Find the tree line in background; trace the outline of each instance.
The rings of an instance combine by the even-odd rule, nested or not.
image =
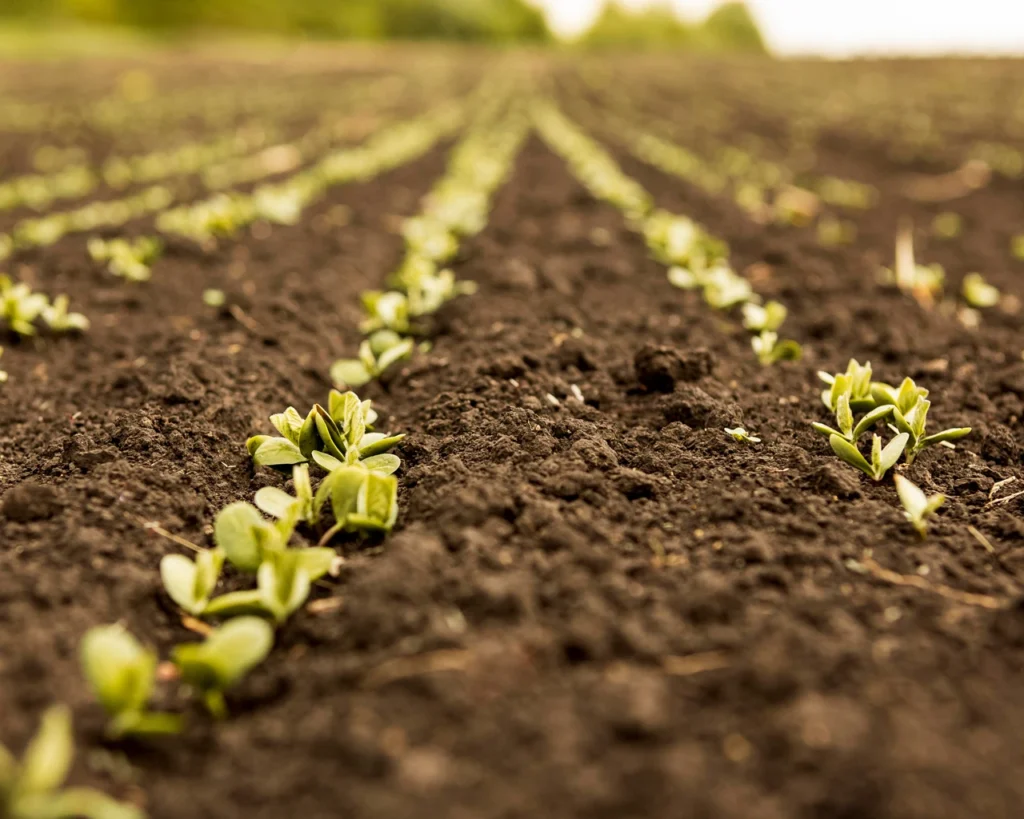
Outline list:
[[[168,33],[199,29],[215,29],[277,33],[333,38],[368,39],[436,39],[461,41],[542,43],[554,40],[542,12],[526,0],[1,0],[0,17],[44,22],[69,20],[100,24],[111,24]],[[579,38],[580,45],[593,48],[672,48],[764,52],[765,48],[757,26],[742,2],[726,2],[697,25],[681,20],[668,5],[655,5],[642,10],[626,9],[615,0],[608,0],[594,25]]]

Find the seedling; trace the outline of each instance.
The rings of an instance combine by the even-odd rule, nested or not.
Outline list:
[[[743,443],[761,443],[761,438],[753,436],[742,427],[738,427],[736,428],[725,428],[725,432],[738,442]]]
[[[358,359],[342,359],[335,361],[331,368],[331,378],[335,384],[352,387],[359,387],[380,376],[393,364],[411,356],[415,346],[414,340],[410,338],[403,339],[398,334],[388,330],[379,330],[360,344]]]
[[[916,263],[914,254],[912,228],[908,222],[901,226],[897,235],[894,266],[892,270],[883,269],[883,273],[890,277],[900,290],[913,296],[922,307],[931,308],[941,293],[945,277],[943,268],[936,264],[925,266]]]
[[[147,281],[151,276],[151,265],[159,256],[162,251],[162,244],[158,238],[142,236],[132,241],[120,238],[107,240],[97,237],[90,239],[87,244],[88,252],[94,261],[107,263],[110,273],[135,282]]]
[[[761,364],[765,366],[769,366],[782,361],[795,361],[800,359],[802,355],[802,346],[794,340],[784,340],[780,341],[776,332],[764,329],[759,335],[754,336],[751,340],[751,345]]]
[[[755,333],[761,333],[765,331],[777,332],[786,319],[788,311],[784,305],[777,301],[770,301],[763,306],[755,303],[749,302],[743,305],[742,309],[743,321],[743,326],[748,330]]]
[[[838,430],[820,423],[812,423],[812,427],[818,432],[829,438],[837,436],[852,444],[856,443],[862,435],[872,428],[876,423],[892,415],[895,409],[890,403],[878,406],[868,412],[859,422],[855,422],[852,406],[852,392],[853,376],[842,374],[836,376],[830,394],[835,392],[835,413]]]
[[[174,647],[173,659],[179,670],[182,681],[195,690],[202,698],[207,708],[215,718],[222,719],[227,716],[224,692],[236,684],[268,655],[273,645],[273,629],[263,620],[256,617],[239,617],[229,621],[215,630],[200,644],[185,644]]]
[[[458,249],[458,240],[448,229],[446,224],[440,220],[422,216],[405,220],[402,231],[407,246],[411,253],[434,262],[443,262],[453,257]]]
[[[899,498],[903,506],[906,519],[912,524],[922,539],[927,535],[927,519],[931,516],[942,506],[946,499],[942,493],[928,496],[918,487],[909,480],[898,474],[894,474],[894,481]]]
[[[304,420],[294,408],[290,407],[283,413],[272,416],[270,420],[283,437],[257,435],[247,440],[246,445],[256,464],[284,469],[309,461],[316,451],[344,464],[354,464],[360,461],[368,461],[370,469],[378,470],[386,467],[386,474],[393,472],[400,463],[396,456],[370,461],[372,457],[386,453],[403,439],[404,435],[389,436],[367,431],[378,417],[368,401],[361,402],[353,392],[342,393],[332,390],[329,396],[329,410],[315,404]]]
[[[11,331],[23,336],[30,336],[36,333],[34,323],[43,313],[49,305],[47,297],[40,293],[33,293],[28,285],[24,283],[14,284],[7,275],[0,275],[0,316]]]
[[[147,707],[156,681],[157,658],[155,653],[145,648],[123,627],[117,624],[91,628],[83,638],[80,649],[81,661],[84,673],[97,698],[110,717],[106,733],[114,740],[128,735],[143,736],[174,734],[181,730],[182,722],[178,715],[148,711]]]
[[[226,296],[223,290],[211,288],[204,290],[202,298],[205,305],[212,308],[218,308],[223,306],[226,302]]]
[[[931,403],[927,398],[928,391],[915,385],[912,379],[906,378],[895,395],[893,418],[895,424],[890,426],[894,431],[908,435],[909,441],[906,452],[906,461],[909,465],[926,448],[936,445],[953,446],[952,442],[966,436],[971,432],[971,428],[950,428],[931,435],[926,435],[926,422]]]
[[[902,433],[893,438],[883,449],[881,439],[877,434],[873,436],[871,458],[870,462],[862,455],[855,445],[841,435],[832,434],[829,439],[832,449],[839,458],[863,472],[877,482],[881,480],[888,471],[895,464],[906,447],[909,435]]]
[[[880,404],[872,390],[872,368],[870,362],[862,366],[854,359],[850,359],[845,374],[849,381],[837,383],[840,374],[833,375],[819,370],[818,377],[829,386],[821,393],[822,401],[830,411],[836,412],[838,397],[849,388],[851,411],[858,412],[871,410]],[[894,403],[894,401],[884,401],[880,403]]]
[[[53,706],[44,713],[39,730],[26,749],[20,763],[0,744],[0,814],[8,819],[63,819],[73,817],[88,819],[144,819],[144,813],[133,805],[119,802],[93,789],[83,788],[60,789],[70,770],[74,752],[70,710],[65,706]]]
[[[383,329],[388,329],[400,335],[407,335],[412,331],[410,320],[411,315],[407,295],[396,291],[365,291],[361,294],[365,315],[360,329],[365,333],[371,333]]]
[[[327,543],[333,535],[341,531],[387,532],[392,529],[398,514],[397,491],[397,479],[392,475],[384,475],[374,472],[369,472],[360,466],[349,466],[339,465],[325,478],[317,492],[316,506],[318,510],[329,498],[336,523],[322,538],[321,543]]]
[[[962,285],[962,294],[964,299],[971,307],[979,309],[995,306],[999,302],[1001,295],[999,290],[987,282],[981,274],[971,273],[965,276]]]
[[[68,312],[69,300],[66,295],[59,295],[54,299],[53,303],[45,308],[42,313],[42,319],[48,328],[57,332],[84,331],[89,328],[89,321],[82,313]]]
[[[173,601],[192,616],[202,616],[208,607],[211,596],[218,581],[224,560],[224,552],[220,549],[199,551],[194,562],[184,555],[176,554],[165,555],[161,560],[160,573],[165,589]]]
[[[724,310],[743,303],[758,299],[749,282],[743,277],[737,274],[727,264],[720,264],[710,269],[703,278],[704,298],[707,304],[716,309]]]

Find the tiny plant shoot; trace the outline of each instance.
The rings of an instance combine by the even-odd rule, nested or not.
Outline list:
[[[411,338],[403,338],[392,330],[381,329],[362,342],[356,359],[342,359],[334,362],[331,368],[331,379],[336,385],[350,387],[359,387],[380,376],[391,366],[399,361],[411,357],[416,342]]]
[[[1000,292],[997,288],[990,284],[978,273],[970,273],[965,276],[962,285],[962,295],[966,303],[973,308],[980,309],[992,307],[999,303],[1001,296]]]
[[[182,681],[200,695],[209,711],[215,718],[222,719],[228,716],[224,693],[239,682],[244,676],[267,657],[273,645],[273,630],[264,620],[254,617],[239,617],[229,621],[211,633],[203,643],[178,645],[173,652],[173,659],[179,670]]]
[[[761,438],[754,436],[742,427],[738,427],[736,428],[725,428],[724,431],[731,437],[738,442],[743,443],[761,443]]]
[[[321,465],[326,461],[314,459],[314,452],[327,457],[326,462],[353,465],[360,464],[369,470],[391,475],[400,465],[399,459],[388,452],[403,439],[404,435],[389,436],[368,431],[377,417],[368,400],[362,403],[353,392],[343,393],[331,390],[328,409],[316,404],[304,418],[292,407],[271,417],[271,422],[282,437],[259,435],[248,439],[246,445],[256,464],[284,469],[312,460]]]
[[[81,661],[84,673],[97,698],[110,717],[107,732],[108,736],[115,739],[128,735],[157,735],[178,733],[181,728],[181,717],[172,714],[151,712],[146,709],[156,681],[157,658],[155,653],[145,648],[123,627],[117,624],[91,628],[83,638],[80,648]]]
[[[102,793],[88,788],[61,788],[71,768],[74,752],[70,710],[64,706],[53,706],[44,713],[39,730],[27,747],[20,762],[0,744],[0,814],[7,819],[69,819],[74,816],[89,819],[144,819],[144,813],[134,806],[116,801]]]
[[[922,539],[927,536],[927,520],[942,506],[946,499],[942,493],[928,496],[917,486],[901,475],[895,473],[894,480],[899,498],[904,509],[904,514],[906,518],[914,527]]]
[[[909,436],[905,433],[895,436],[883,449],[881,439],[878,435],[873,435],[871,458],[870,462],[864,457],[856,447],[845,438],[836,434],[831,435],[829,442],[836,455],[842,460],[860,470],[877,482],[882,480],[885,475],[895,464],[904,450]]]

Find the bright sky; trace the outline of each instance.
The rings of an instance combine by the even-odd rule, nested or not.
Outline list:
[[[823,54],[839,56],[867,53],[1024,53],[1024,0],[746,0],[773,50],[782,54]],[[552,26],[558,32],[569,36],[585,28],[602,6],[604,0],[534,0],[547,9]],[[685,17],[699,19],[718,3],[713,0],[671,0]],[[651,0],[623,0],[628,6],[643,6]]]

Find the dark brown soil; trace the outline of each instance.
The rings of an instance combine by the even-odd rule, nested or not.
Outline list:
[[[735,264],[790,307],[788,334],[805,344],[805,361],[762,370],[739,323],[672,286],[616,211],[589,198],[559,159],[535,139],[528,143],[482,234],[465,245],[456,270],[481,290],[443,310],[433,348],[363,394],[377,401],[388,429],[404,432],[400,525],[381,547],[348,545],[342,577],[315,595],[338,602],[296,616],[281,630],[273,656],[229,696],[231,720],[214,726],[197,713],[184,737],[99,756],[102,719],[77,670],[77,642],[89,626],[120,620],[162,651],[191,636],[159,587],[158,559],[178,547],[143,527],[149,521],[197,543],[208,543],[215,511],[281,479],[251,466],[242,443],[275,411],[324,399],[330,362],[358,344],[358,291],[381,283],[401,256],[396,217],[413,213],[444,165],[441,151],[372,182],[337,189],[294,227],[243,238],[209,255],[175,242],[146,285],[129,287],[87,262],[82,236],[17,259],[11,269],[49,292],[67,292],[95,324],[83,337],[7,344],[0,426],[0,736],[20,749],[46,704],[62,700],[73,705],[82,753],[73,779],[142,801],[156,819],[324,817],[716,817],[742,819],[1010,819],[1021,815],[1024,717],[1023,496],[1002,504],[989,498],[996,481],[1018,479],[994,499],[1020,491],[1024,378],[1019,317],[993,309],[975,331],[874,284],[875,263],[891,251],[881,226],[907,204],[885,202],[853,249],[822,250],[809,232],[753,225],[734,207],[623,157],[623,165],[668,208],[689,213],[732,244]],[[870,360],[887,381],[910,375],[932,389],[934,427],[967,424],[976,430],[957,450],[926,452],[907,472],[920,486],[950,496],[923,543],[903,519],[890,479],[877,486],[836,460],[808,423],[825,419],[815,370],[841,370],[850,356]],[[985,248],[1010,237],[1009,198],[979,191],[971,213],[991,215]],[[990,248],[992,280],[1011,289],[1018,273]],[[202,306],[206,287],[223,287],[239,313]],[[964,273],[955,241],[928,256]],[[764,441],[738,445],[722,429],[741,424]]]

